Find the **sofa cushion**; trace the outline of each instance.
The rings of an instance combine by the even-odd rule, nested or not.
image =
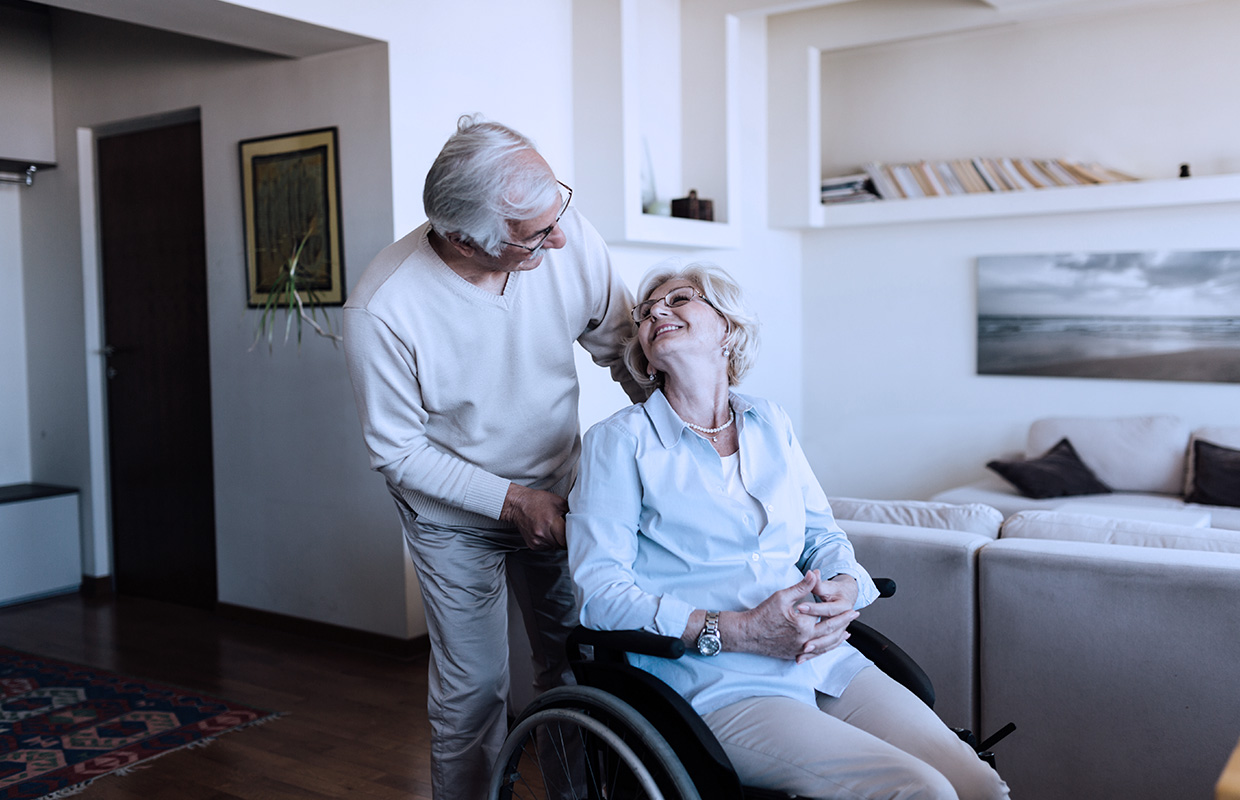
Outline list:
[[[967,532],[995,538],[1003,521],[1003,513],[992,507],[978,503],[962,504],[905,500],[897,501],[875,500],[845,497],[830,497],[829,502],[836,519],[852,520]]]
[[[1226,506],[1240,506],[1240,450],[1219,446],[1202,439],[1194,440],[1190,458],[1194,466],[1193,484],[1185,499],[1192,503]]]
[[[1023,511],[1008,517],[1001,529],[1000,538],[1058,540],[1217,552],[1240,553],[1240,531],[1193,527],[1131,519],[1123,519],[1083,514],[1052,511]]]
[[[1215,445],[1235,449],[1240,449],[1240,426],[1207,426],[1195,429],[1192,433],[1188,444],[1185,482],[1183,494],[1187,495],[1191,494],[1193,489],[1195,469],[1194,460],[1194,442],[1203,440]]]
[[[1027,459],[1045,451],[1063,438],[1069,438],[1081,460],[1093,470],[1097,477],[1114,491],[1149,492],[1178,495],[1183,493],[1188,430],[1179,418],[1171,415],[1151,415],[1134,417],[1060,417],[1039,419],[1030,426],[1026,452]]]
[[[1026,460],[1005,461],[991,460],[986,466],[1013,484],[1024,496],[1037,499],[1088,494],[1107,493],[1111,491],[1079,457],[1073,445],[1066,437],[1038,457]]]

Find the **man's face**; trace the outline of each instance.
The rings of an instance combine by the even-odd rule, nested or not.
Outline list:
[[[493,259],[493,268],[497,271],[521,271],[532,270],[541,264],[544,249],[562,249],[568,240],[559,226],[559,219],[565,208],[565,200],[561,197],[552,203],[543,214],[528,220],[509,221],[509,235],[499,255]],[[526,248],[534,246],[541,239],[541,244],[532,252]]]

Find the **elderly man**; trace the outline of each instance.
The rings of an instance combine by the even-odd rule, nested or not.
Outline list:
[[[562,683],[567,673],[563,641],[577,618],[564,550],[566,499],[574,481],[580,446],[573,342],[578,341],[636,402],[646,395],[623,367],[623,342],[633,331],[630,294],[613,270],[602,237],[570,205],[573,190],[560,182],[529,140],[505,126],[463,116],[427,175],[423,197],[428,222],[381,252],[365,271],[344,307],[344,338],[347,360],[372,467],[384,475],[401,517],[405,538],[420,581],[431,646],[429,708],[432,731],[433,787],[435,798],[479,798],[505,733],[508,690],[506,584],[519,600],[535,661],[536,691]]]

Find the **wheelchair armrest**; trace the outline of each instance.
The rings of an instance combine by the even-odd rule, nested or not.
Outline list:
[[[578,626],[569,634],[568,643],[571,652],[579,652],[582,645],[592,646],[597,654],[599,650],[617,653],[632,653],[663,658],[676,659],[681,657],[685,651],[684,643],[678,638],[659,635],[641,630],[621,630],[601,631]]]
[[[597,630],[578,625],[569,635],[568,644],[572,652],[579,652],[582,645],[592,646],[596,651],[604,651],[608,657],[631,653],[671,659],[680,658],[685,652],[685,644],[678,638],[659,635],[642,630]],[[895,594],[896,582],[889,578],[875,578],[874,582],[879,591],[879,596],[886,598]]]

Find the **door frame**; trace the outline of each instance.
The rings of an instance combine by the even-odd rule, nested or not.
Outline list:
[[[102,261],[99,243],[98,183],[95,153],[96,139],[105,136],[201,120],[200,110],[196,107],[166,113],[141,117],[93,127],[79,127],[76,132],[83,288],[84,350],[86,377],[90,501],[84,515],[88,523],[83,539],[83,573],[94,578],[112,577],[114,573],[112,549],[110,453],[108,443],[106,362],[102,352],[104,344],[104,324],[102,278]]]

